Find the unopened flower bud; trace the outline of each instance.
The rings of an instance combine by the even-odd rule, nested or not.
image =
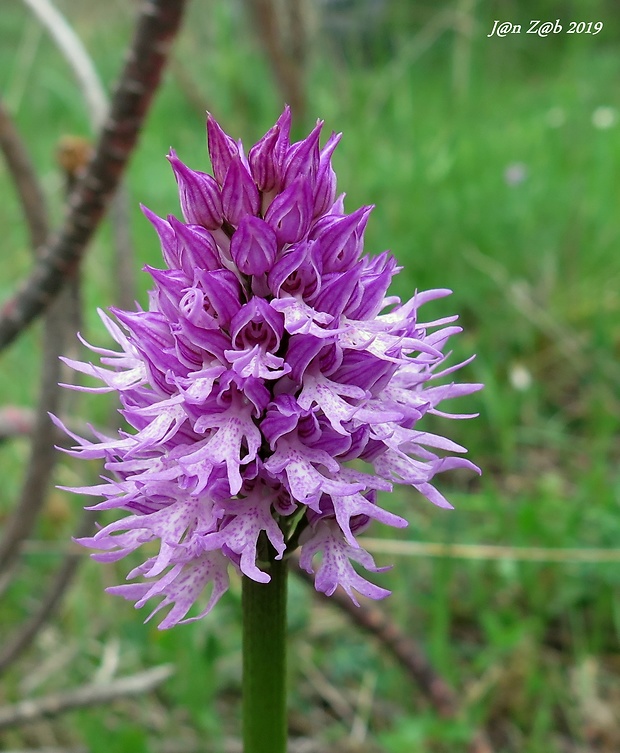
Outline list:
[[[240,157],[236,156],[231,161],[222,188],[222,204],[225,217],[231,225],[237,226],[243,217],[247,215],[257,215],[260,202],[258,190],[248,170],[242,162]]]
[[[349,268],[358,259],[363,247],[363,235],[372,206],[362,207],[349,215],[338,216],[334,215],[328,215],[318,220],[311,234],[311,238],[319,242],[325,272],[341,272]]]
[[[337,134],[333,133],[330,137],[325,146],[320,153],[319,165],[317,173],[314,198],[313,217],[319,217],[333,205],[336,194],[336,175],[331,164],[331,157],[343,134]]]
[[[221,187],[222,186],[232,159],[239,154],[238,146],[232,138],[225,133],[209,112],[207,119],[207,133],[208,149],[211,161],[214,177]]]
[[[225,269],[220,269],[212,271],[204,272],[198,269],[197,276],[197,284],[204,292],[204,305],[206,310],[210,310],[218,320],[221,326],[227,326],[241,307],[241,299],[242,295],[239,281],[232,271]]]
[[[178,245],[178,240],[170,222],[160,217],[154,213],[145,206],[141,205],[142,211],[157,232],[159,238],[163,258],[169,268],[178,268],[180,265],[180,261]]]
[[[281,178],[281,156],[276,148],[279,142],[280,130],[276,123],[249,151],[248,160],[253,178],[259,190],[263,192],[268,192],[279,186]]]
[[[197,268],[212,270],[221,268],[221,262],[215,241],[211,233],[200,225],[187,225],[171,216],[170,223],[176,235],[179,246],[179,260],[182,268],[190,279],[193,279],[194,273]]]
[[[186,222],[197,225],[201,225],[210,230],[220,227],[223,219],[221,194],[217,183],[213,177],[201,172],[192,170],[179,160],[174,150],[171,149],[168,158],[174,172],[179,188],[179,196],[182,212]]]
[[[319,165],[319,144],[320,132],[323,125],[323,121],[319,121],[307,138],[292,145],[289,150],[284,164],[283,187],[289,186],[298,178],[303,176],[309,183],[313,190]]]
[[[311,189],[307,182],[300,177],[273,200],[266,213],[265,220],[275,231],[279,244],[292,243],[302,239],[307,232],[312,218],[312,198]]]
[[[277,246],[276,233],[266,222],[256,217],[246,215],[241,221],[232,237],[230,251],[233,261],[242,273],[248,275],[260,275],[270,270],[276,258]]]

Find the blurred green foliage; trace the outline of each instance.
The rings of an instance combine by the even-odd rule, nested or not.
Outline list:
[[[619,404],[620,302],[620,91],[620,8],[613,1],[393,2],[341,4],[322,17],[308,13],[307,118],[324,117],[327,128],[345,132],[334,160],[348,209],[376,204],[366,236],[369,253],[391,248],[405,269],[394,285],[401,296],[432,286],[453,288],[454,296],[429,309],[428,316],[459,311],[465,331],[455,342],[455,359],[479,354],[464,376],[488,386],[455,410],[481,412],[477,421],[434,424],[467,446],[484,471],[480,480],[456,473],[441,483],[457,510],[448,514],[401,490],[388,503],[408,517],[412,526],[400,536],[418,540],[554,547],[618,547],[620,538]],[[376,576],[395,591],[384,607],[426,647],[437,668],[458,688],[465,711],[455,723],[438,718],[415,689],[403,693],[404,675],[326,606],[316,607],[302,584],[292,583],[291,674],[293,713],[326,741],[347,737],[347,725],[328,714],[303,669],[305,660],[316,663],[339,690],[353,698],[369,672],[375,679],[375,709],[370,719],[370,736],[388,753],[463,751],[474,727],[485,724],[498,751],[534,753],[620,750],[618,730],[603,720],[620,718],[619,571],[616,565],[415,558],[399,558],[392,573]],[[127,605],[104,595],[103,588],[123,578],[128,564],[117,566],[86,565],[61,614],[7,679],[0,701],[74,685],[93,676],[110,646],[116,646],[119,673],[173,660],[177,675],[152,699],[72,714],[48,727],[0,738],[7,747],[83,744],[92,750],[153,750],[161,739],[178,739],[189,749],[220,751],[224,736],[234,731],[239,687],[239,593],[237,588],[204,622],[161,635]],[[159,214],[178,212],[175,183],[164,156],[171,144],[193,168],[207,169],[202,112],[210,108],[227,129],[251,144],[270,126],[284,104],[265,53],[240,3],[195,2],[128,174],[136,264],[158,264],[159,245],[137,206],[141,201]],[[52,44],[17,1],[11,1],[0,13],[0,88],[31,148],[57,222],[63,198],[62,180],[54,163],[54,145],[63,133],[88,133],[87,119],[70,72]],[[12,627],[29,612],[71,529],[78,502],[54,491],[36,537],[44,552],[26,554],[20,577],[0,606],[1,624]],[[118,72],[131,21],[127,3],[62,2],[109,86]],[[91,342],[105,339],[94,309],[114,302],[110,230],[102,229],[84,266],[85,332]],[[5,298],[31,265],[20,213],[4,168],[0,165],[1,215],[4,251],[0,291]],[[4,402],[27,406],[35,400],[40,332],[36,327],[3,355],[0,381]],[[605,22],[601,34],[487,38],[496,18],[521,23],[538,18]],[[27,447],[21,440],[0,445],[4,516],[16,497]],[[99,423],[109,421],[111,404],[102,395],[79,408]],[[77,483],[83,470],[64,460],[57,472],[57,483]],[[344,31],[332,22],[337,11],[350,19]],[[141,275],[141,302],[149,282]],[[53,671],[55,655],[64,671]]]

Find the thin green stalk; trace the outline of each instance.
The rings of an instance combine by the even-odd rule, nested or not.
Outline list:
[[[266,584],[257,583],[244,575],[242,596],[243,612],[243,731],[244,753],[286,753],[287,740],[286,693],[286,594],[287,562],[272,560],[270,566],[271,581]]]

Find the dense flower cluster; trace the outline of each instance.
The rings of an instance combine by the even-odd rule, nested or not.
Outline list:
[[[447,439],[419,430],[418,421],[445,399],[472,393],[479,385],[450,383],[428,387],[463,364],[440,370],[447,339],[459,331],[452,317],[421,325],[417,312],[422,303],[448,295],[448,289],[418,293],[405,304],[385,293],[398,267],[389,253],[362,257],[364,232],[371,206],[346,215],[330,159],[341,135],[333,135],[319,148],[320,122],[305,140],[291,144],[289,108],[248,154],[209,116],[207,130],[213,176],[188,168],[172,150],[168,157],[178,184],[183,222],[170,215],[166,220],[144,210],[158,234],[167,269],[146,268],[154,282],[147,311],[113,311],[116,323],[101,311],[101,318],[121,352],[88,346],[100,356],[101,366],[65,359],[70,366],[103,382],[91,392],[118,391],[129,430],[94,442],[72,434],[77,443],[71,452],[79,457],[104,459],[109,476],[100,484],[71,491],[105,498],[93,509],[119,508],[130,513],[80,542],[102,551],[94,557],[108,563],[154,541],[160,549],[128,574],[133,583],[107,589],[141,605],[154,597],[163,597],[154,611],[172,605],[160,628],[180,623],[206,588],[210,599],[195,620],[207,613],[227,589],[229,565],[258,582],[270,580],[263,563],[270,549],[278,557],[300,545],[300,567],[314,573],[316,588],[330,595],[340,584],[355,602],[355,591],[377,600],[389,592],[362,578],[351,561],[375,572],[379,569],[355,537],[374,520],[401,528],[407,521],[379,506],[376,495],[398,483],[413,486],[439,507],[451,506],[431,483],[436,473],[461,466],[478,470],[470,461],[450,455],[465,450]]]

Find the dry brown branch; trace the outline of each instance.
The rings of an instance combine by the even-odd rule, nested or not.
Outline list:
[[[140,695],[150,692],[172,675],[175,667],[168,664],[156,667],[103,684],[87,684],[66,692],[61,692],[42,697],[23,700],[13,705],[0,707],[0,729],[29,724],[46,717],[55,716],[72,710],[109,703],[121,698]]]
[[[121,183],[111,201],[109,213],[114,252],[113,272],[115,277],[115,287],[116,293],[114,304],[124,309],[132,309],[136,298],[136,276],[133,244],[131,239],[129,209],[128,210],[129,199],[125,184]],[[68,192],[72,191],[85,172],[93,153],[93,147],[90,141],[79,136],[67,135],[61,139],[57,151],[57,159],[65,173]]]
[[[365,537],[359,541],[365,548],[374,553],[388,554],[394,556],[451,558],[456,559],[525,561],[534,562],[553,562],[569,564],[580,563],[601,563],[620,562],[620,549],[602,548],[559,548],[537,547],[519,547],[504,545],[470,544],[452,544],[430,542],[384,540]]]
[[[49,413],[59,413],[60,401],[58,387],[61,367],[57,357],[66,350],[69,329],[77,327],[81,317],[79,287],[77,275],[78,256],[65,266],[63,275],[57,279],[58,286],[70,279],[70,283],[62,294],[48,309],[45,321],[44,348],[40,396],[34,422],[30,460],[18,504],[7,524],[0,546],[0,571],[11,571],[23,541],[32,530],[44,500],[55,458],[53,446],[56,432],[49,419]],[[126,159],[137,137],[137,125],[130,119],[143,114],[158,81],[166,51],[155,44],[155,52],[146,60],[154,65],[153,70],[141,67],[144,61],[138,59],[142,46],[158,37],[161,44],[174,32],[160,27],[168,21],[180,18],[181,3],[168,2],[175,8],[158,9],[157,3],[146,3],[143,9],[142,24],[138,24],[133,52],[128,61],[116,100],[119,119],[108,124],[100,142],[108,147],[95,156],[94,164],[99,160],[101,179],[84,170],[84,160],[88,155],[89,149],[60,150],[60,160],[66,176],[68,188],[72,188],[81,172],[86,172],[83,186],[91,178],[90,185],[105,187],[105,177],[116,179],[120,153]],[[54,37],[76,75],[86,98],[93,127],[98,129],[107,109],[106,97],[95,70],[78,37],[48,0],[25,0],[37,13]],[[34,247],[38,249],[39,267],[53,259],[53,253],[45,247],[47,223],[40,219],[45,207],[40,190],[37,203],[21,201],[29,212],[38,212],[38,224],[45,232],[31,233]],[[25,149],[12,149],[19,157],[8,164],[19,169],[20,181],[15,180],[21,194],[27,197],[36,194],[32,187],[37,185],[34,170],[29,166]],[[85,215],[77,213],[73,225],[74,234],[84,228]],[[123,116],[129,120],[129,137],[121,130],[128,125],[122,122]],[[6,132],[16,140],[16,131],[5,128]],[[90,208],[97,202],[91,189]],[[11,578],[5,577],[2,584],[4,589],[9,583]],[[59,263],[53,269],[58,273],[64,267]],[[26,211],[30,226],[34,222]],[[155,18],[160,25],[150,23]],[[5,112],[4,122],[10,122]],[[108,157],[109,165],[103,162]]]
[[[30,237],[30,244],[32,248],[36,248],[44,243],[47,238],[48,226],[45,208],[45,199],[28,153],[22,140],[4,104],[0,101],[0,146],[21,203]]]
[[[305,121],[307,105],[306,100],[305,73],[307,50],[307,39],[302,6],[302,0],[286,0],[282,3],[277,0],[245,0],[262,46],[272,68],[277,84],[284,99],[291,107],[296,122],[301,124]]]
[[[323,598],[329,603],[336,606],[350,618],[354,624],[371,634],[394,657],[397,662],[407,673],[428,699],[439,714],[447,718],[456,718],[460,713],[459,702],[454,691],[435,670],[421,648],[412,637],[404,633],[386,614],[384,610],[363,601],[359,607],[355,606],[344,591],[339,588],[329,598],[315,591],[317,598]],[[479,730],[470,744],[470,753],[492,753],[492,749],[485,733]],[[293,570],[309,585],[314,586],[314,578],[299,567]]]
[[[130,155],[137,141],[145,116],[161,77],[170,46],[178,29],[186,0],[144,0],[125,66],[112,101],[110,112],[87,172],[72,194],[64,223],[59,233],[41,249],[38,260],[32,272],[16,294],[2,306],[0,320],[0,348],[5,347],[50,304],[80,260],[116,189]]]
[[[74,74],[86,104],[93,134],[98,134],[105,120],[109,107],[109,101],[99,75],[93,61],[81,40],[67,20],[54,5],[51,0],[23,0],[33,11],[49,32]],[[114,269],[116,276],[118,294],[115,303],[122,308],[131,308],[135,299],[135,270],[133,250],[129,228],[128,195],[122,182],[111,202],[110,211],[115,257]],[[77,171],[67,170],[67,174],[77,178]],[[90,159],[92,147],[87,141]]]
[[[179,56],[173,55],[170,60],[169,66],[176,85],[199,117],[204,118],[205,112],[214,110],[209,104],[207,96],[189,68]]]
[[[87,106],[93,130],[96,134],[102,126],[108,111],[108,103],[104,88],[92,60],[79,37],[71,26],[50,0],[23,0],[49,32],[57,46],[67,61],[76,78]]]
[[[297,655],[299,662],[299,668],[310,685],[326,705],[332,709],[336,718],[346,723],[350,722],[354,718],[355,712],[351,704],[344,693],[332,684],[329,680],[314,663],[311,655],[310,646],[304,646],[299,648]]]
[[[53,747],[42,747],[44,748],[6,750],[4,753],[89,753],[88,749],[84,747],[73,747],[69,748]]]
[[[176,740],[165,740],[154,744],[152,750],[156,753],[204,753],[205,749],[203,741],[190,742]],[[297,738],[290,741],[289,746],[290,753],[328,753],[336,748],[326,748],[322,741],[314,741],[307,738]],[[4,753],[89,753],[88,749],[80,747],[65,748],[51,747],[43,748],[11,750],[4,751]],[[226,738],[222,743],[222,753],[243,753],[242,740],[233,738]]]
[[[354,623],[376,637],[406,671],[429,699],[432,704],[441,715],[452,718],[457,712],[457,701],[455,693],[433,668],[423,651],[411,637],[402,632],[398,626],[380,609],[364,601],[358,608],[341,589],[337,589],[335,593],[329,597],[328,602],[335,605],[352,619]],[[313,577],[300,568],[295,570],[306,583],[314,585]],[[319,599],[324,595],[316,592]]]
[[[110,213],[114,250],[115,254],[114,261],[114,267],[116,282],[116,296],[115,305],[124,310],[129,310],[134,308],[137,296],[135,252],[130,230],[130,215],[128,207],[128,196],[124,185],[121,185],[112,202]]]
[[[202,741],[191,744],[184,741],[172,740],[165,740],[160,743],[153,746],[154,753],[204,753],[205,749],[204,742]],[[291,753],[329,753],[338,749],[332,746],[327,747],[323,741],[312,740],[308,738],[294,738],[289,740],[288,749]],[[243,753],[243,747],[241,739],[229,738],[224,739],[222,743],[222,748],[223,753]],[[35,753],[35,751],[16,751],[13,753]],[[51,753],[65,753],[60,751],[55,751]],[[364,753],[360,749],[359,753]],[[68,751],[66,753],[74,753]]]
[[[19,553],[23,541],[31,532],[44,502],[56,457],[54,441],[57,432],[49,417],[49,413],[59,414],[60,404],[60,389],[58,385],[61,374],[61,363],[58,357],[63,351],[67,338],[67,329],[70,324],[67,315],[67,296],[64,292],[47,311],[45,318],[42,368],[39,395],[31,438],[31,446],[29,459],[18,502],[5,527],[3,537],[0,543],[0,572],[11,569]]]
[[[49,413],[60,413],[61,395],[59,384],[61,373],[59,357],[66,349],[70,336],[80,319],[80,298],[77,278],[72,280],[46,312],[44,324],[43,352],[39,396],[32,423],[30,455],[18,502],[6,526],[0,545],[0,571],[4,575],[0,588],[0,592],[4,591],[10,584],[15,562],[24,540],[31,532],[45,500],[56,459],[54,444],[57,432],[50,419]],[[17,131],[13,126],[10,147],[20,155],[19,161],[11,159],[11,153],[6,154],[10,170],[19,169],[19,173],[12,173],[31,232],[34,253],[45,242],[47,229],[46,203],[31,161]],[[33,195],[38,196],[38,205],[27,211],[28,198]],[[4,121],[10,123],[10,118],[5,111]],[[27,638],[27,632],[20,637]]]
[[[34,413],[31,409],[18,406],[8,405],[0,407],[0,442],[10,438],[27,436],[31,433],[34,423]]]
[[[31,435],[34,429],[35,417],[35,410],[19,406],[8,405],[0,407],[0,442],[17,437],[23,437]],[[82,420],[69,418],[65,423],[72,431],[93,441],[97,438],[91,426]],[[54,444],[64,448],[70,447],[76,442],[60,429],[55,429]],[[109,433],[113,429],[100,429],[104,433]]]
[[[18,503],[7,524],[0,545],[0,572],[4,572],[3,588],[9,584],[10,578],[6,573],[11,571],[21,543],[31,530],[44,500],[53,464],[53,429],[47,411],[57,412],[59,405],[59,392],[58,383],[60,374],[58,358],[65,330],[62,302],[57,302],[49,311],[46,317],[42,376],[37,410],[34,417],[33,425],[30,458]],[[39,247],[47,240],[48,225],[45,198],[26,148],[7,111],[0,107],[0,120],[3,137],[0,143],[20,200],[29,229],[33,250]]]

